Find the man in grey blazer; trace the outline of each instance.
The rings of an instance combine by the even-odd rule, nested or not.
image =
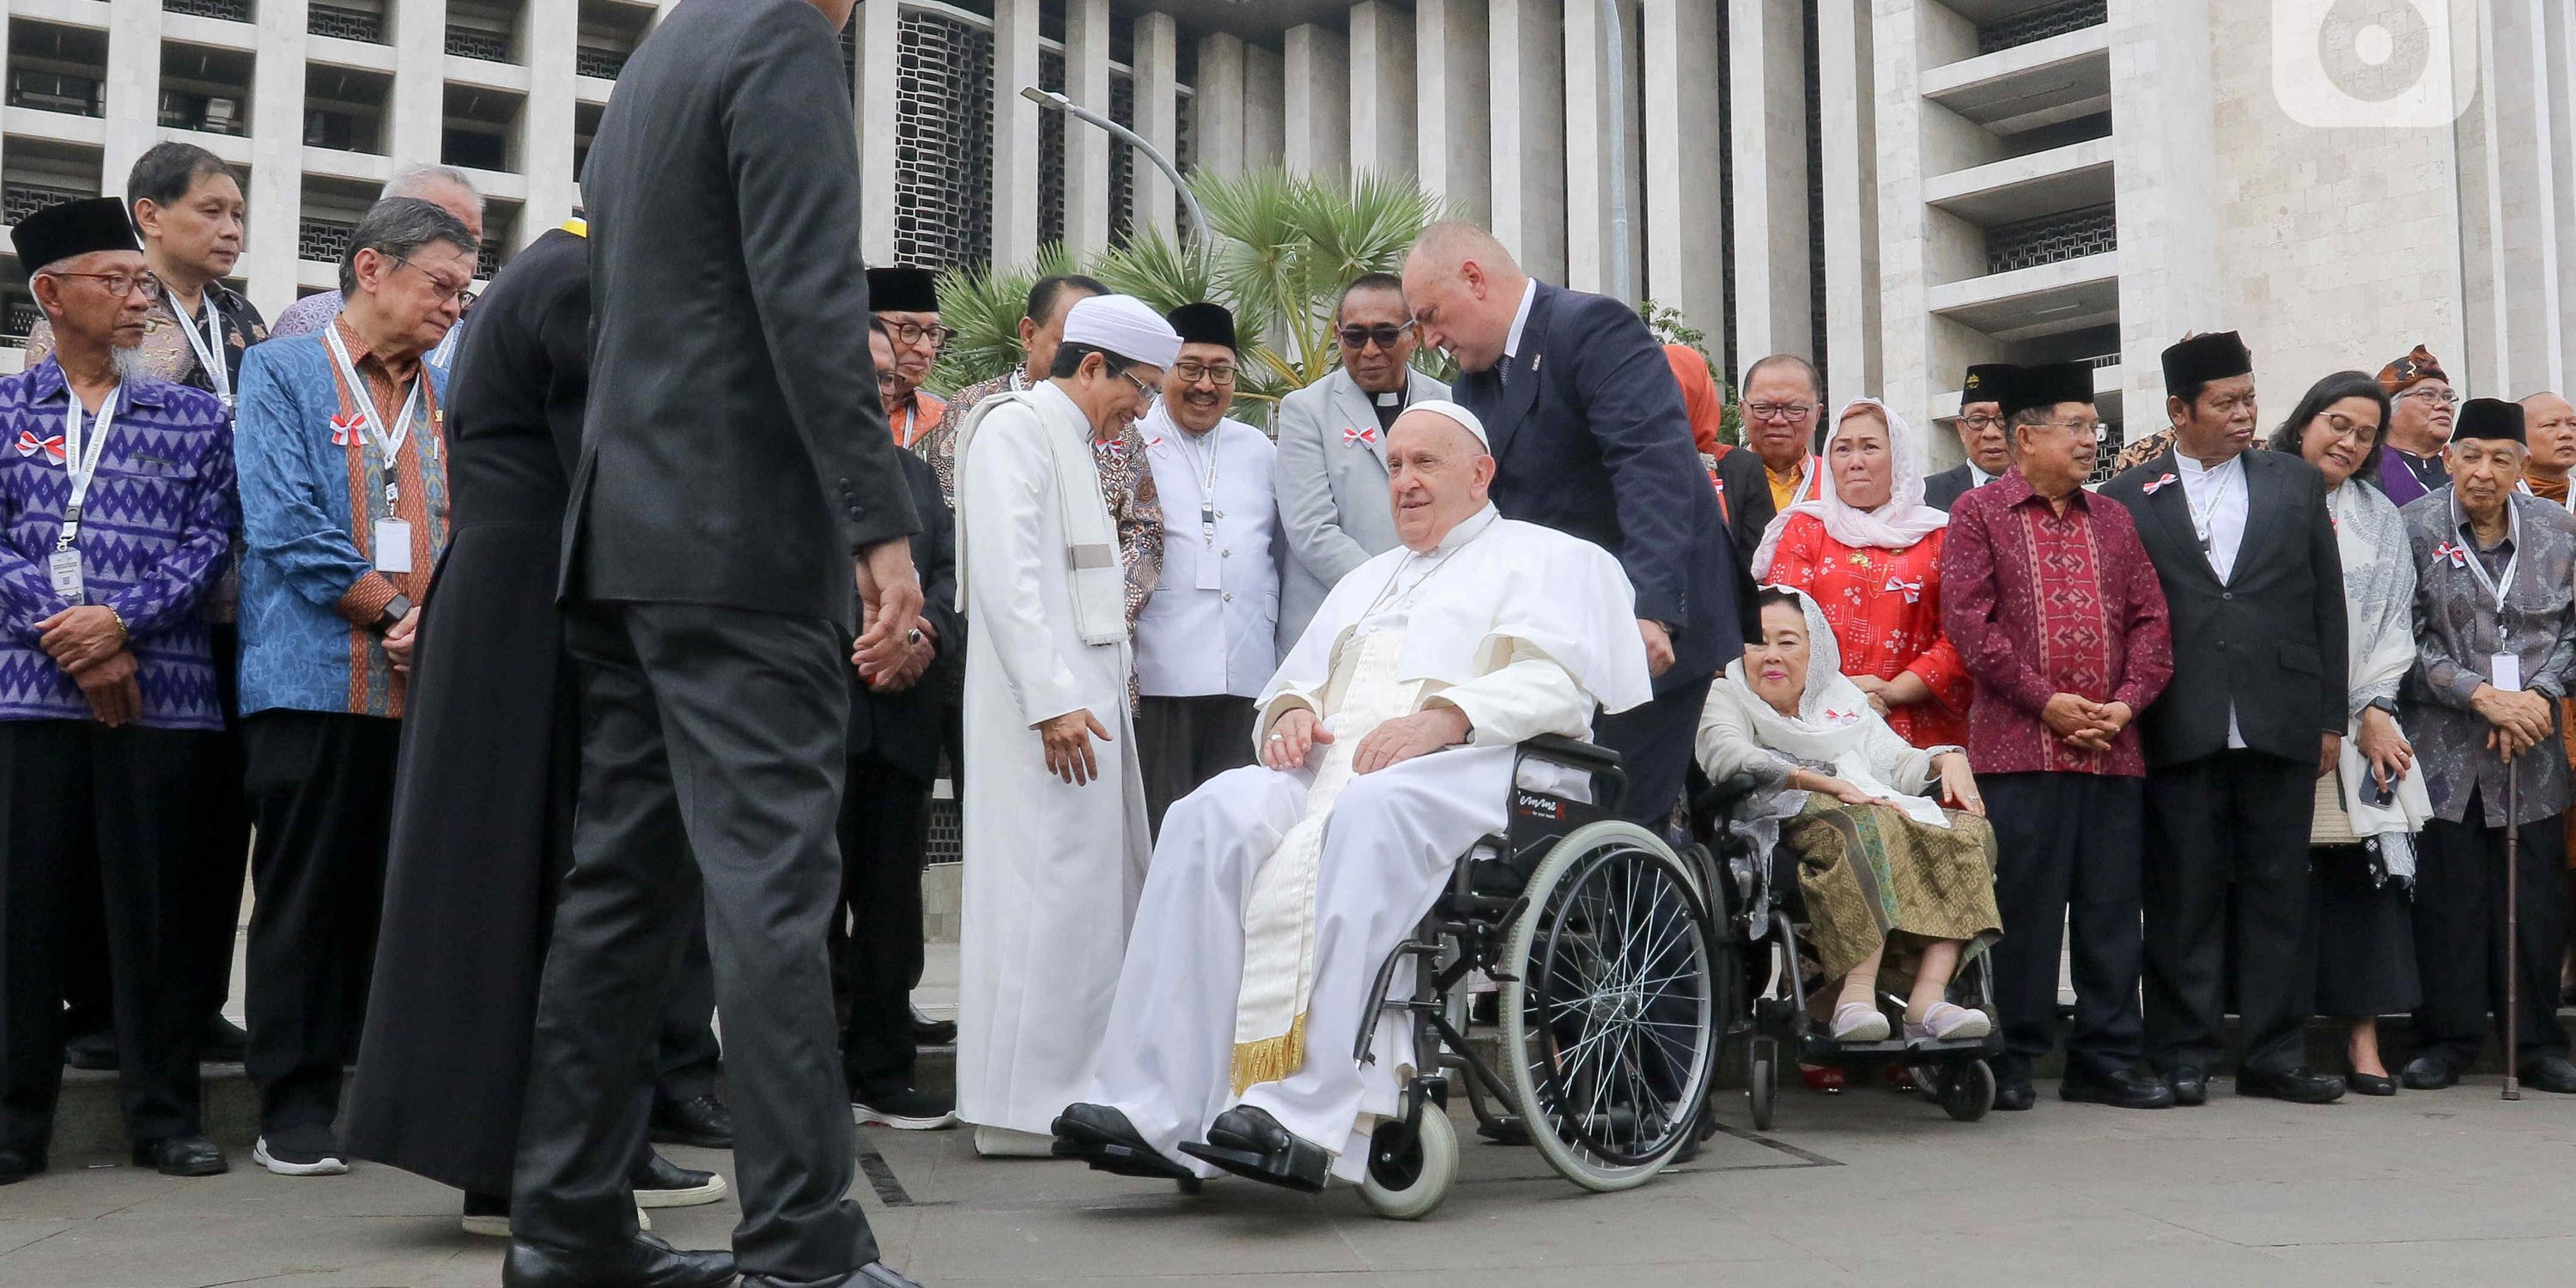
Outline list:
[[[1282,656],[1294,644],[1335,583],[1352,568],[1397,544],[1389,498],[1384,436],[1398,414],[1415,402],[1449,397],[1448,386],[1410,368],[1419,340],[1403,297],[1400,278],[1374,272],[1351,281],[1336,304],[1335,328],[1343,365],[1318,383],[1283,397],[1276,418],[1275,490],[1286,541],[1278,620],[1278,647]]]

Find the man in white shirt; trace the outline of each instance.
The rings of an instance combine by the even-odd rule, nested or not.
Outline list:
[[[1273,488],[1274,446],[1259,429],[1227,416],[1238,380],[1237,340],[1232,314],[1215,303],[1194,303],[1175,310],[1166,319],[1183,340],[1178,358],[1165,372],[1160,401],[1139,426],[1165,524],[1161,577],[1134,628],[1141,697],[1136,722],[1150,827],[1157,833],[1172,803],[1223,771],[1251,763],[1252,701],[1275,667],[1279,594],[1278,517]]]

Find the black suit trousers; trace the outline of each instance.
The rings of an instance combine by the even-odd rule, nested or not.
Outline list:
[[[1621,816],[1658,836],[1668,835],[1672,813],[1692,764],[1694,739],[1712,680],[1703,679],[1658,693],[1651,702],[1622,713],[1597,717],[1594,726],[1594,742],[1620,755],[1628,786]]]
[[[846,789],[838,823],[842,860],[841,906],[831,921],[837,991],[847,1008],[842,1031],[843,1068],[851,1088],[913,1083],[917,1054],[909,995],[925,959],[921,881],[929,837],[931,785],[872,755],[858,755],[849,760]]]
[[[689,909],[702,898],[718,1006],[724,1015],[742,1218],[733,1242],[742,1271],[797,1281],[828,1279],[877,1259],[866,1217],[848,1194],[855,1173],[853,1139],[838,1069],[825,938],[841,875],[837,825],[846,741],[846,638],[833,621],[696,605],[589,602],[567,608],[567,643],[578,664],[585,720],[573,865],[563,884],[542,984],[514,1184],[513,1223],[518,1238],[576,1255],[609,1253],[636,1235],[627,1174],[643,1135],[656,1034],[690,927]]]
[[[2135,1066],[2142,1053],[2143,1024],[2138,996],[2142,966],[2140,829],[2143,786],[2137,778],[2066,772],[1990,774],[1979,779],[1997,839],[1997,901],[2006,933],[1990,950],[2007,1054],[2014,1072],[2026,1077],[2031,1063],[2055,1047],[2060,928],[2064,927],[2076,1002],[2067,1060],[2097,1077]]]
[[[2316,763],[2237,748],[2150,772],[2146,787],[2144,910],[2145,928],[2144,1013],[2148,1054],[2160,1072],[2188,1066],[2212,1072],[2221,1053],[2229,961],[2234,963],[2234,993],[2245,1028],[2241,1068],[2276,1074],[2304,1065],[2304,1028],[2311,1006],[2314,955],[2310,923],[2309,837],[2314,801]]]
[[[2562,826],[2556,817],[2520,826],[2517,860],[2519,945],[2508,955],[2505,932],[2504,829],[2484,826],[2482,803],[2473,791],[2462,823],[2429,820],[2421,837],[2413,921],[2424,1002],[2416,1014],[2420,1049],[2444,1055],[2463,1070],[2473,1063],[2489,1033],[2489,1017],[2506,1015],[2506,970],[2519,969],[2519,1053],[2524,1060],[2547,1054],[2565,1055],[2569,1044],[2557,1017],[2560,966],[2567,942],[2568,909]]]
[[[190,865],[196,855],[187,808],[190,781],[214,734],[136,728],[110,729],[90,721],[0,721],[0,1080],[0,1147],[44,1149],[50,1137],[62,1078],[64,929],[77,923],[76,912],[103,913],[115,1035],[120,1063],[120,1107],[132,1140],[147,1141],[200,1130],[197,1054],[204,1022],[186,930],[203,911],[194,905]],[[73,907],[85,889],[104,902],[92,910]]]

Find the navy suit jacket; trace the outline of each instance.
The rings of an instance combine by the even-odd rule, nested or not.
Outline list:
[[[1493,370],[1464,374],[1451,395],[1485,421],[1498,467],[1491,497],[1504,516],[1544,525],[1596,543],[1618,558],[1637,593],[1637,616],[1663,621],[1673,627],[1676,662],[1657,682],[1658,692],[1705,680],[1740,653],[1744,640],[1737,595],[1742,570],[1692,438],[1680,391],[1664,353],[1635,311],[1612,299],[1539,283],[1518,351]]]

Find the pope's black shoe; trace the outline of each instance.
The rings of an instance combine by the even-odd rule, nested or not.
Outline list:
[[[48,1157],[43,1148],[0,1148],[0,1185],[13,1184],[48,1170]]]
[[[2524,1061],[2518,1073],[2522,1086],[2559,1094],[2576,1094],[2576,1066],[2563,1056],[2548,1055]]]
[[[2445,1056],[2437,1052],[2426,1052],[2415,1057],[2401,1071],[2401,1083],[2410,1090],[2442,1090],[2456,1085],[2459,1080],[2458,1070]]]
[[[2060,1088],[2061,1098],[2071,1102],[2090,1103],[2125,1109],[2159,1109],[2176,1104],[2176,1091],[2159,1079],[2122,1067],[2105,1074],[2091,1074],[2070,1060]]]
[[[758,1274],[744,1276],[740,1281],[743,1288],[921,1288],[916,1282],[879,1262],[872,1262],[846,1274],[819,1281],[799,1281]]]
[[[1182,1143],[1179,1150],[1242,1177],[1310,1193],[1322,1192],[1330,1168],[1330,1156],[1321,1146],[1297,1137],[1264,1110],[1248,1105],[1239,1105],[1220,1114],[1209,1127],[1205,1144]]]
[[[1078,1103],[1070,1105],[1050,1124],[1055,1137],[1052,1150],[1055,1157],[1079,1158],[1094,1170],[1119,1175],[1186,1181],[1195,1180],[1195,1173],[1161,1155],[1140,1134],[1121,1110],[1096,1104]]]
[[[132,1149],[132,1161],[137,1166],[151,1166],[161,1174],[176,1177],[201,1177],[223,1174],[229,1170],[228,1160],[218,1147],[202,1134],[182,1134],[135,1144]]]
[[[653,1236],[639,1233],[632,1242],[606,1255],[572,1253],[514,1239],[509,1247],[503,1270],[503,1288],[723,1288],[736,1280],[735,1258],[730,1250],[682,1251]]]
[[[2165,1079],[2173,1093],[2173,1104],[2185,1107],[2203,1106],[2207,1100],[2207,1078],[2204,1070],[2196,1066],[2180,1066],[2171,1071]]]
[[[683,1101],[656,1100],[651,1112],[648,1135],[651,1142],[684,1145],[713,1149],[732,1149],[733,1131],[729,1108],[714,1094],[706,1094]]]
[[[2249,1069],[2240,1069],[2237,1076],[2237,1090],[2240,1095],[2273,1098],[2292,1103],[2316,1105],[2331,1103],[2342,1098],[2346,1090],[2343,1080],[2335,1075],[2313,1072],[2303,1067],[2295,1067],[2278,1073],[2264,1073]]]

